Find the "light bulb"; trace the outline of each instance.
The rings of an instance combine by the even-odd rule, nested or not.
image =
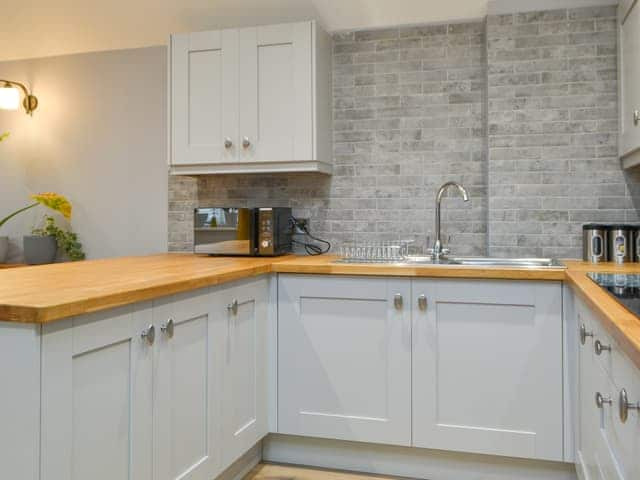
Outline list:
[[[0,109],[11,110],[18,110],[20,103],[20,93],[18,89],[10,86],[4,86],[0,88]]]

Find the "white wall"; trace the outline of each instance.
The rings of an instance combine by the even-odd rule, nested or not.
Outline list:
[[[0,45],[11,48],[0,48],[0,60],[19,59],[83,52],[138,47],[165,44],[170,33],[267,24],[318,18],[329,31],[359,28],[364,29],[410,23],[440,22],[481,17],[486,14],[488,0],[216,0],[176,0],[172,1],[140,0],[79,1],[75,0],[29,0],[13,2],[2,11],[2,27],[0,31]]]
[[[41,105],[31,118],[22,111],[0,111],[0,132],[9,130],[12,136],[0,145],[0,216],[27,203],[30,192],[54,191],[67,195],[74,205],[73,227],[80,235],[89,258],[142,254],[166,251],[167,235],[167,121],[166,117],[167,89],[166,47],[152,47],[0,63],[0,77],[30,84]],[[42,210],[16,218],[0,230],[0,235],[12,236],[11,261],[20,259],[21,238],[43,214]]]

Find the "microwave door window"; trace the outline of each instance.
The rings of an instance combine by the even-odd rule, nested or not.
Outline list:
[[[249,255],[250,246],[248,221],[249,217],[247,209],[225,208],[201,208],[196,211],[194,237],[195,253],[218,255]]]

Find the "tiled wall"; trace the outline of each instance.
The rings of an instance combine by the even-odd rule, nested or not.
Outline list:
[[[625,178],[617,154],[616,6],[561,10],[488,17],[487,24],[488,58],[488,93],[489,245],[491,254],[501,256],[533,255],[542,256],[579,256],[581,247],[581,224],[591,221],[618,222],[638,219],[630,191],[636,182]]]
[[[170,179],[170,249],[191,250],[192,208],[198,205],[291,205],[298,216],[310,217],[313,232],[339,246],[344,241],[403,239],[413,238],[419,248],[425,247],[427,235],[433,240],[434,195],[438,186],[448,180],[459,180],[471,191],[469,205],[454,197],[443,201],[443,230],[456,254],[580,256],[580,225],[587,221],[635,220],[637,215],[631,199],[638,183],[624,175],[616,158],[616,68],[615,7],[551,11],[488,17],[488,21],[342,33],[334,36],[334,175],[248,175],[181,177]]]

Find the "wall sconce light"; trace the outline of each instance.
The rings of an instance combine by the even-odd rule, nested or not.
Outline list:
[[[20,103],[20,91],[22,91],[24,98],[22,102],[22,106],[27,114],[32,115],[38,104],[38,99],[28,91],[25,85],[21,83],[0,79],[0,109],[11,110],[18,110]]]

